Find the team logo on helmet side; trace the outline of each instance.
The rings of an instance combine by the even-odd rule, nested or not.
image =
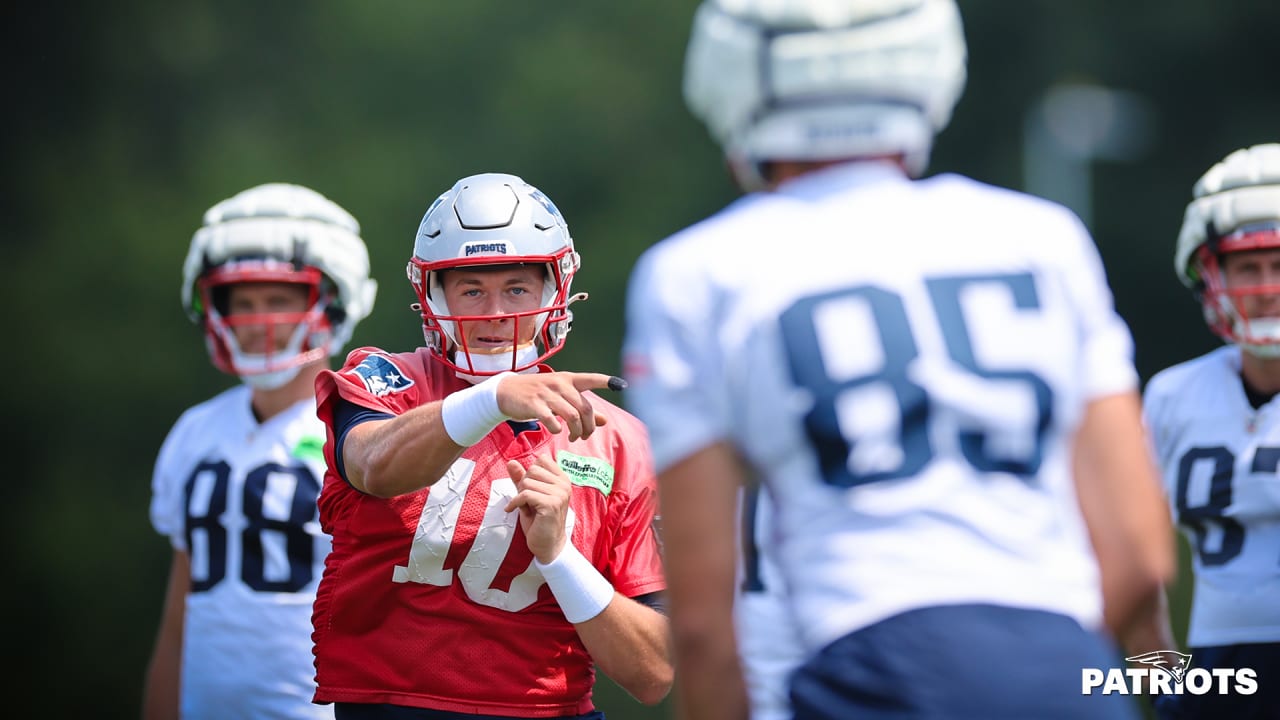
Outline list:
[[[559,221],[563,223],[563,217],[552,201],[543,193],[535,188],[530,192],[530,196],[541,205],[553,216]]]

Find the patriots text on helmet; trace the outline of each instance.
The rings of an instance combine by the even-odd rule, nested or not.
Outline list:
[[[485,242],[481,243],[472,243],[465,246],[464,251],[464,256],[468,257],[479,254],[509,254],[507,243],[503,242]]]
[[[468,379],[509,371],[528,371],[560,350],[571,326],[572,314],[567,306],[586,295],[570,293],[570,286],[580,262],[563,217],[549,198],[517,176],[500,173],[484,173],[463,178],[433,202],[420,224],[407,272],[418,302],[427,347],[432,354]],[[486,273],[508,273],[501,282],[483,278]],[[535,276],[512,270],[521,267],[538,269]],[[465,280],[468,286],[460,290],[456,285]]]

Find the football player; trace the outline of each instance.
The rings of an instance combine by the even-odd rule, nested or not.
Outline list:
[[[316,502],[324,472],[324,428],[316,416],[314,379],[372,309],[376,291],[358,222],[346,211],[312,189],[275,182],[250,188],[212,207],[192,239],[184,268],[182,303],[192,319],[203,328],[212,363],[243,382],[184,412],[161,446],[153,478],[152,523],[173,545],[172,563],[158,636],[146,677],[144,718],[333,718],[332,709],[311,703],[315,688],[310,612],[331,540],[320,530]]]
[[[1237,150],[1209,169],[1196,183],[1177,242],[1174,267],[1179,278],[1200,300],[1208,327],[1228,345],[1159,372],[1147,383],[1143,408],[1174,515],[1192,550],[1195,591],[1186,639],[1194,668],[1252,668],[1256,674],[1257,692],[1163,695],[1156,704],[1163,718],[1280,718],[1280,476],[1280,409],[1274,399],[1280,388],[1280,144],[1264,144]]]
[[[336,704],[336,718],[603,718],[590,699],[597,667],[642,703],[655,704],[667,694],[673,675],[661,598],[665,585],[655,529],[656,487],[646,429],[637,419],[591,391],[621,385],[607,374],[555,372],[544,362],[564,346],[572,322],[571,303],[586,297],[569,289],[581,262],[562,215],[546,195],[514,175],[491,173],[463,178],[431,205],[420,224],[408,270],[425,336],[425,346],[399,354],[368,347],[352,351],[340,372],[322,372],[317,383],[318,412],[328,429],[328,470],[319,501],[323,527],[335,538],[314,608],[318,701]]]
[[[650,428],[660,487],[681,718],[745,718],[748,703],[732,622],[736,493],[746,478],[759,478],[776,512],[777,559],[805,658],[790,680],[795,718],[1122,718],[1137,712],[1129,697],[1081,694],[1080,668],[1115,665],[1117,638],[1155,602],[1174,567],[1170,519],[1143,436],[1131,338],[1113,305],[1097,250],[1078,218],[1059,205],[950,174],[921,180],[934,136],[946,125],[965,79],[965,42],[954,0],[705,0],[696,13],[685,65],[685,98],[721,145],[745,198],[648,249],[635,267],[629,288],[625,355],[631,408]]]

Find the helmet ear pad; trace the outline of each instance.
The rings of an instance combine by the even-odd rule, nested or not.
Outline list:
[[[418,301],[414,306],[422,315],[425,344],[431,353],[463,375],[481,377],[508,370],[521,371],[530,370],[563,348],[570,322],[571,283],[581,263],[564,220],[555,205],[540,191],[515,175],[488,173],[464,177],[432,203],[421,221],[407,273]],[[535,265],[545,269],[541,298],[536,310],[491,315],[460,315],[446,300],[442,276],[452,269],[508,268],[515,265]],[[470,322],[513,320],[535,317],[532,350],[524,348],[515,336],[510,351],[496,355],[469,350],[459,324]]]

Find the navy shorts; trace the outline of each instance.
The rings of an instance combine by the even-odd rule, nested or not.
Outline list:
[[[1210,670],[1217,668],[1250,668],[1255,671],[1257,688],[1255,694],[1247,695],[1236,693],[1220,694],[1214,692],[1198,695],[1185,692],[1180,695],[1161,695],[1155,702],[1156,716],[1162,720],[1280,720],[1280,642],[1191,648],[1187,651],[1192,657],[1189,667]]]
[[[1122,657],[1108,640],[1084,629],[1070,617],[1043,611],[975,604],[924,608],[901,613],[842,637],[819,652],[792,675],[791,696],[796,720],[882,720],[912,718],[982,720],[1135,720],[1140,716],[1133,696],[1082,694],[1082,669],[1123,667]]]
[[[385,704],[335,703],[335,720],[519,720],[510,716],[501,716],[466,714],[454,712]],[[565,716],[554,720],[605,720],[605,715],[598,710],[582,715]]]

